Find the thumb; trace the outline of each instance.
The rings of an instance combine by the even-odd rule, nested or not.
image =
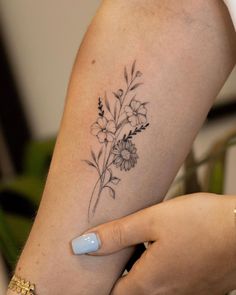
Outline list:
[[[156,222],[158,214],[158,205],[156,205],[151,207],[147,208],[130,215],[95,227],[87,231],[82,235],[72,240],[72,249],[75,254],[87,254],[91,253],[93,255],[104,255],[116,252],[124,248],[144,242],[149,241],[153,241],[157,239],[156,228]]]
[[[130,292],[127,294],[131,294],[129,289],[130,282],[129,281],[129,275],[123,275],[120,279],[119,278],[113,287],[111,291],[110,295],[124,295],[128,293],[126,292]],[[134,292],[133,294],[135,294]]]
[[[115,295],[140,294],[140,289],[137,283],[137,276],[129,273],[129,274],[123,276],[119,279],[117,281],[113,287],[111,291],[110,295]],[[144,294],[143,292],[142,294]],[[146,292],[145,294],[147,294]],[[142,282],[142,279],[141,280]]]

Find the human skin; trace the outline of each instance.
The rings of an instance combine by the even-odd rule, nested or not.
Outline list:
[[[210,295],[223,295],[236,289],[236,216],[234,212],[236,205],[236,196],[222,196],[205,193],[197,193],[190,195],[182,196],[142,210],[133,214],[99,226],[91,229],[84,234],[93,232],[99,237],[100,247],[98,251],[90,253],[90,255],[107,255],[137,244],[148,241],[153,241],[140,258],[133,266],[129,273],[118,281],[113,288],[112,295],[148,295],[153,294],[178,295]]]
[[[116,280],[121,274],[128,259],[133,252],[133,248],[125,249],[118,253],[104,257],[75,256],[71,250],[71,240],[93,226],[121,217],[162,201],[172,181],[190,149],[191,145],[218,93],[231,71],[235,63],[235,33],[226,8],[221,1],[211,0],[154,1],[148,0],[114,1],[108,0],[103,2],[92,23],[79,50],[73,69],[68,89],[65,109],[54,153],[40,207],[28,240],[17,264],[15,272],[19,276],[35,283],[37,288],[37,294],[82,294],[108,294]],[[96,137],[90,133],[90,127],[97,119],[98,98],[108,91],[109,95],[124,85],[123,71],[125,64],[129,69],[135,59],[137,63],[137,68],[143,73],[142,80],[144,84],[137,89],[137,96],[147,102],[147,115],[150,126],[143,132],[134,138],[139,157],[137,164],[129,171],[125,172],[113,167],[116,174],[121,180],[116,187],[116,196],[115,200],[108,195],[102,195],[95,216],[88,222],[88,207],[91,191],[97,178],[97,173],[82,160],[89,158],[91,147],[97,152],[101,146]],[[8,295],[15,294],[8,290]]]

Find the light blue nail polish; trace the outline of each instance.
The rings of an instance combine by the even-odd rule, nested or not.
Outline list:
[[[95,233],[89,233],[80,236],[72,240],[72,249],[75,255],[76,254],[84,254],[97,251],[100,247],[100,241],[98,237]]]

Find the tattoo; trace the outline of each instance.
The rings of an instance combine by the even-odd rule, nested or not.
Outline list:
[[[136,61],[134,61],[129,72],[125,66],[124,71],[124,75],[125,85],[124,89],[120,88],[116,92],[112,92],[112,99],[108,98],[107,93],[104,94],[104,98],[98,97],[98,117],[96,122],[91,125],[91,134],[97,137],[100,147],[97,153],[91,150],[91,160],[84,160],[86,164],[95,169],[98,174],[98,178],[94,186],[92,191],[88,208],[88,221],[93,217],[97,208],[101,195],[106,191],[113,199],[117,198],[115,188],[122,180],[114,175],[115,168],[118,168],[122,171],[128,171],[134,167],[137,163],[138,158],[137,149],[133,141],[136,135],[144,131],[149,125],[147,118],[147,102],[142,102],[136,98],[136,91],[143,83],[139,81],[142,75],[140,71],[136,69]]]

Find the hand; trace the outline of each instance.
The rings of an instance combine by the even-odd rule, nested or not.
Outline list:
[[[180,294],[213,295],[222,295],[236,288],[236,231],[233,211],[236,204],[236,197],[230,196],[221,196],[203,193],[179,197],[145,209],[126,217],[95,227],[86,232],[94,232],[99,236],[101,243],[100,250],[89,255],[104,255],[118,251],[126,247],[146,241],[153,241],[141,257],[133,266],[130,272],[125,276],[119,279],[113,288],[112,295],[128,295],[155,294],[176,295]]]

